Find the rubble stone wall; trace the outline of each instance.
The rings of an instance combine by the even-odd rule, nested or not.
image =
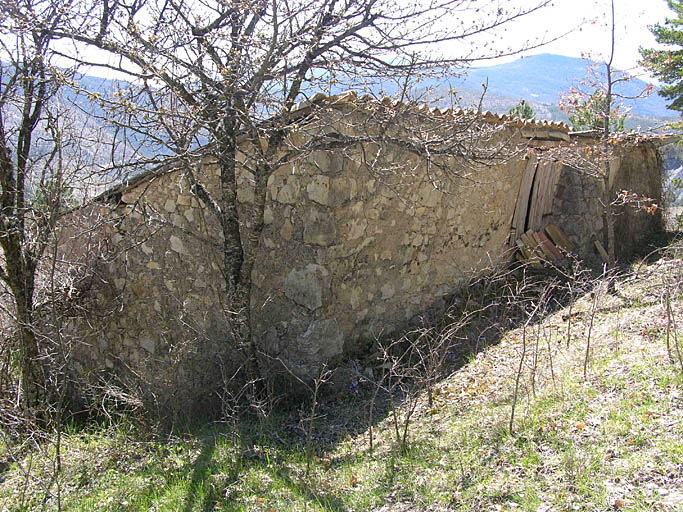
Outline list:
[[[256,333],[268,352],[281,358],[300,374],[311,375],[322,362],[353,352],[377,337],[390,335],[417,321],[417,317],[451,293],[472,273],[497,264],[504,257],[510,222],[524,165],[521,159],[478,170],[476,179],[457,180],[435,186],[425,170],[388,185],[360,165],[358,155],[316,152],[292,168],[286,168],[275,174],[270,185],[265,229],[254,275],[255,289],[253,307]],[[463,165],[454,158],[449,164],[454,170]],[[406,157],[397,152],[395,159]]]
[[[593,241],[598,240],[607,248],[605,221],[603,210],[603,185],[601,180],[565,165],[562,170],[555,191],[551,214],[543,219],[548,224],[553,223],[561,227],[576,247],[576,251],[583,259],[598,261],[600,257]],[[655,203],[661,204],[662,191],[661,162],[655,146],[648,143],[641,143],[637,145],[626,145],[619,149],[612,162],[611,191],[610,197],[615,201],[619,192],[626,191],[655,199]],[[613,205],[617,259],[623,260],[643,251],[649,238],[663,228],[661,210],[650,215],[636,204]]]
[[[518,159],[479,169],[477,175],[436,182],[416,160],[409,165],[413,173],[391,179],[371,173],[361,159],[362,147],[343,153],[318,151],[275,172],[269,179],[264,229],[253,275],[253,328],[260,346],[302,376],[312,376],[321,364],[355,352],[379,336],[388,336],[416,321],[427,310],[437,306],[469,276],[504,260],[508,233],[525,161]],[[170,171],[132,185],[104,203],[94,204],[73,213],[62,234],[64,260],[92,269],[88,285],[78,297],[85,305],[73,319],[72,330],[79,333],[74,352],[78,373],[109,381],[138,394],[146,405],[166,411],[179,408],[187,414],[189,405],[204,408],[198,397],[209,397],[219,389],[233,362],[234,351],[226,321],[221,263],[221,232],[213,215],[192,194],[187,180],[180,171]],[[238,180],[241,212],[245,219],[253,193],[250,174],[242,172]],[[217,166],[206,160],[203,166],[205,186],[216,191]],[[405,162],[411,158],[397,150],[384,158]],[[455,171],[463,164],[454,158],[443,163]]]
[[[436,178],[431,168],[396,148],[382,148],[384,162],[395,162],[412,172],[389,174],[376,172],[366,161],[372,148],[359,146],[343,151],[316,151],[277,170],[268,180],[264,230],[253,274],[252,321],[257,342],[263,350],[303,377],[312,376],[323,362],[332,362],[362,349],[378,337],[389,336],[418,321],[426,311],[442,307],[446,297],[464,284],[469,277],[510,259],[508,235],[526,162],[523,155],[473,170],[455,157],[440,161],[450,179]],[[69,327],[74,336],[75,371],[91,381],[109,382],[142,401],[148,409],[186,415],[207,410],[235,365],[235,348],[228,329],[222,271],[222,233],[212,213],[191,193],[189,182],[180,170],[171,170],[131,185],[103,201],[72,213],[61,234],[66,267],[87,269]],[[586,234],[602,230],[597,182],[572,172],[562,172],[553,206],[553,218],[575,242],[583,243]],[[649,149],[624,159],[616,186],[638,191],[643,168],[657,163]],[[254,196],[252,175],[242,169],[237,181],[241,215],[245,219]],[[209,190],[217,191],[217,165],[205,158],[201,180]],[[641,233],[651,229],[638,218],[623,229]],[[657,189],[652,176],[643,194]]]
[[[69,269],[85,269],[86,276],[80,288],[70,332],[75,333],[73,357],[76,374],[99,386],[105,385],[105,392],[120,393],[124,400],[140,401],[148,411],[162,415],[207,412],[207,407],[216,405],[216,392],[233,369],[234,347],[230,339],[224,313],[224,289],[221,277],[221,255],[217,235],[220,231],[214,219],[189,192],[187,180],[178,172],[168,172],[131,188],[108,203],[96,203],[74,213],[62,224],[66,227],[61,234],[64,261]]]

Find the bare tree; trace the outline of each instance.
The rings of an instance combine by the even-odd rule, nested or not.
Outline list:
[[[628,141],[629,134],[625,133],[624,122],[628,114],[620,103],[626,100],[631,100],[647,96],[654,88],[650,84],[637,94],[630,96],[619,91],[618,85],[633,79],[629,74],[614,70],[613,63],[616,49],[615,38],[615,8],[613,0],[610,4],[608,32],[610,36],[609,54],[602,63],[595,63],[588,68],[588,75],[583,82],[588,87],[588,91],[574,88],[563,99],[560,106],[569,116],[575,130],[584,130],[593,136],[587,139],[575,138],[573,143],[557,151],[562,159],[579,172],[600,181],[602,188],[603,221],[606,237],[608,267],[614,268],[616,260],[615,218],[614,206],[617,199],[617,192],[614,188],[612,177],[614,160],[618,155],[616,149],[619,144]],[[639,133],[636,140],[641,141],[645,135]]]
[[[36,269],[48,243],[58,215],[63,211],[68,192],[64,153],[69,142],[63,139],[63,122],[54,101],[66,71],[56,69],[50,62],[53,39],[52,31],[63,21],[66,11],[48,2],[27,0],[12,5],[32,14],[31,23],[16,17],[11,6],[4,3],[0,10],[4,31],[12,36],[12,46],[2,38],[0,77],[0,249],[0,279],[10,292],[13,304],[12,314],[16,326],[23,405],[28,410],[40,402],[46,380],[45,369],[41,363],[40,349],[34,323]]]
[[[11,320],[15,330],[4,342],[11,346],[9,352],[19,370],[21,399],[17,400],[27,412],[33,410],[47,398],[55,398],[54,392],[59,386],[56,363],[59,368],[64,368],[66,354],[48,331],[58,329],[58,317],[46,318],[40,306],[51,302],[63,292],[61,278],[73,279],[74,275],[56,277],[54,264],[58,254],[56,234],[60,217],[87,195],[90,188],[109,179],[102,154],[116,154],[115,137],[109,134],[104,145],[101,127],[76,107],[76,91],[67,86],[74,80],[77,69],[57,62],[55,32],[66,25],[73,3],[59,4],[46,0],[24,0],[0,4],[1,35],[0,41],[0,293],[11,299],[2,301],[2,314]]]
[[[275,170],[308,152],[368,143],[391,134],[396,113],[384,114],[371,139],[359,129],[351,136],[331,138],[319,121],[316,137],[296,138],[300,122],[297,103],[319,92],[334,93],[349,88],[394,93],[406,100],[409,80],[456,65],[462,67],[475,60],[513,52],[509,50],[483,53],[466,43],[496,31],[518,18],[550,3],[541,0],[526,8],[511,8],[470,0],[411,1],[399,4],[384,0],[336,0],[296,1],[198,2],[101,0],[92,4],[80,3],[73,16],[77,24],[70,30],[56,30],[55,36],[105,51],[116,58],[104,63],[68,52],[63,53],[92,66],[101,66],[124,73],[136,83],[127,96],[103,101],[118,114],[119,125],[148,137],[181,165],[193,185],[193,192],[218,219],[223,237],[223,273],[234,338],[241,343],[250,359],[257,359],[250,322],[251,276],[263,226],[268,178]],[[472,159],[472,129],[451,130],[432,141],[436,130],[416,136],[417,130],[402,132],[402,148],[422,156],[445,151]],[[194,150],[206,144],[219,163],[219,188],[213,193],[203,185],[200,161],[194,157]],[[237,198],[237,161],[243,161],[253,182],[254,199],[246,219],[240,219]],[[456,57],[449,56],[445,46],[463,52]],[[240,223],[249,225],[248,235],[240,232]],[[316,121],[316,113],[311,111],[305,122]]]

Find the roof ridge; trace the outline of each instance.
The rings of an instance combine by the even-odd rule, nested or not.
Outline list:
[[[337,94],[329,95],[319,92],[309,98],[298,103],[292,108],[292,114],[315,105],[326,104],[330,106],[337,106],[364,103],[372,103],[384,106],[388,108],[395,108],[400,106],[411,107],[420,114],[429,114],[439,117],[452,117],[478,111],[477,109],[449,108],[445,109],[426,103],[415,102],[414,106],[408,103],[395,100],[389,96],[377,98],[367,93],[361,96],[355,90],[348,90]],[[553,130],[567,134],[571,131],[567,123],[546,120],[524,119],[507,114],[499,114],[486,110],[479,113],[485,121],[500,124],[507,124],[519,128],[539,128]]]

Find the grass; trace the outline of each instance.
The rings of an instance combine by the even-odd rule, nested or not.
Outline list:
[[[63,437],[63,459],[58,481],[45,488],[52,474],[53,448],[50,442],[24,447],[21,463],[12,462],[0,475],[0,511],[57,509],[56,489],[59,482],[61,509],[72,511],[374,511],[383,512],[472,510],[513,511],[683,511],[683,374],[668,361],[663,337],[666,315],[653,284],[663,265],[653,265],[618,283],[614,294],[606,295],[599,305],[591,343],[593,350],[587,380],[583,380],[583,357],[591,296],[583,297],[574,306],[573,342],[566,348],[564,310],[543,319],[540,345],[536,380],[532,388],[530,367],[525,366],[514,436],[508,430],[514,376],[519,361],[521,334],[510,330],[501,342],[470,358],[463,367],[437,385],[431,409],[423,400],[411,429],[409,449],[400,451],[393,441],[391,416],[387,414],[374,424],[375,448],[370,453],[367,428],[343,429],[346,424],[360,425],[367,420],[367,395],[350,393],[321,404],[322,417],[315,427],[316,451],[310,475],[306,476],[306,450],[296,410],[271,415],[265,423],[243,420],[237,426],[219,423],[191,428],[181,434],[163,437],[144,434],[124,423],[100,428],[67,431]],[[673,309],[679,319],[683,304],[677,301]]]

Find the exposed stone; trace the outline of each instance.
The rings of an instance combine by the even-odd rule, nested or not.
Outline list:
[[[388,283],[381,287],[382,299],[386,300],[387,299],[392,298],[395,292],[394,287],[391,283]]]
[[[333,218],[323,212],[311,209],[305,219],[304,234],[304,242],[324,246],[330,245],[337,239],[336,224]]]
[[[176,197],[176,204],[182,206],[187,207],[191,207],[192,198],[190,195],[181,193]]]
[[[313,176],[311,181],[307,186],[307,191],[309,199],[323,205],[328,205],[328,201],[330,186],[330,181],[329,177],[323,175]]]
[[[254,198],[254,188],[251,186],[244,187],[239,187],[237,191],[237,201],[244,203],[249,203],[253,202]]]
[[[289,219],[285,219],[281,227],[279,232],[281,237],[285,240],[290,240],[292,237],[293,231],[293,227]]]
[[[281,203],[290,204],[295,204],[298,200],[299,192],[299,188],[298,183],[291,181],[282,186],[277,195],[277,201]]]
[[[133,190],[126,192],[121,195],[121,201],[126,204],[133,204],[137,201],[139,200],[140,196],[139,191],[134,189]]]
[[[363,236],[367,228],[368,224],[367,220],[363,218],[358,219],[354,219],[348,222],[344,226],[347,232],[347,236],[349,240],[355,240]]]
[[[357,196],[357,183],[355,179],[344,176],[332,180],[331,185],[330,196],[328,196],[328,203],[335,205],[341,205],[347,201],[354,200]]]
[[[344,337],[343,332],[339,329],[336,320],[326,319],[312,321],[304,334],[300,336],[297,343],[299,350],[305,354],[315,356],[315,362],[327,362],[333,357],[342,354],[343,350]]]
[[[155,344],[154,340],[148,337],[142,337],[138,342],[141,347],[151,354],[155,354]]]
[[[183,243],[181,239],[175,235],[171,235],[170,240],[171,249],[176,252],[180,253],[181,254],[186,254],[186,251]]]
[[[171,213],[176,211],[176,204],[175,200],[168,198],[164,204],[164,208],[166,212]]]
[[[326,278],[329,274],[327,270],[323,267],[315,264],[310,264],[301,269],[290,271],[285,280],[283,287],[283,291],[288,298],[300,305],[312,311],[321,307],[324,289],[328,286]]]

